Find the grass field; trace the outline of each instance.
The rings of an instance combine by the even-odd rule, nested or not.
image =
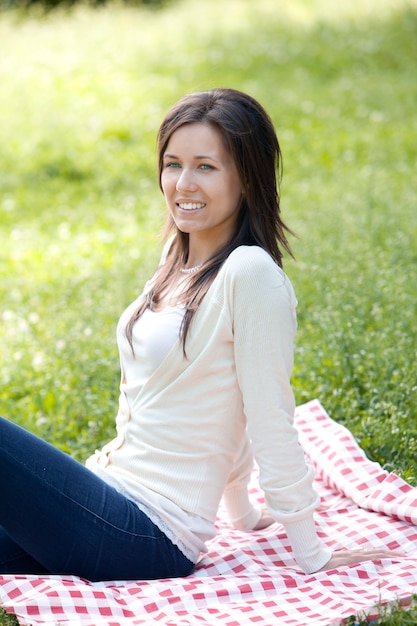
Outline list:
[[[164,218],[164,205],[155,177],[155,134],[165,110],[183,93],[219,85],[245,89],[265,104],[275,123],[284,153],[282,204],[285,219],[300,236],[292,244],[298,261],[287,260],[285,267],[299,296],[299,326],[293,382],[298,404],[317,396],[333,417],[350,428],[371,458],[417,485],[416,267],[417,263],[417,85],[415,69],[417,54],[417,0],[290,0],[239,0],[202,2],[172,2],[160,11],[111,6],[95,10],[86,8],[27,16],[12,12],[0,13],[0,190],[0,316],[0,413],[27,427],[82,460],[112,435],[119,376],[114,334],[118,315],[138,292],[160,256],[157,235]]]

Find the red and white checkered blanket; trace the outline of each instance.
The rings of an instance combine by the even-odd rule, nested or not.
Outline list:
[[[92,583],[70,576],[0,576],[0,603],[15,613],[22,625],[118,626],[135,625],[176,626],[272,626],[278,625],[313,626],[341,624],[347,616],[365,612],[371,616],[378,615],[375,607],[401,599],[406,604],[417,591],[417,490],[395,475],[385,472],[379,465],[368,460],[349,432],[330,418],[316,399],[297,408],[296,417],[301,442],[316,471],[316,486],[321,498],[321,505],[316,515],[319,532],[331,548],[382,547],[399,548],[407,554],[407,558],[366,563],[311,575],[303,575],[292,558],[289,544],[282,527],[276,523],[264,531],[245,533],[231,529],[222,507],[217,521],[218,535],[210,544],[208,553],[191,576],[187,578],[140,582],[124,581]],[[252,498],[262,502],[255,471],[251,485]]]

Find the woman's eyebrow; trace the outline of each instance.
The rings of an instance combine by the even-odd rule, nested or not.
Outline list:
[[[197,155],[193,157],[193,158],[197,160],[204,160],[209,159],[215,161],[219,161],[219,159],[212,155]],[[169,153],[165,153],[163,156],[164,159],[177,159],[180,158],[176,155]]]

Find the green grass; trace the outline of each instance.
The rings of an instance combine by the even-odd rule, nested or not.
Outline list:
[[[383,605],[377,607],[379,615],[379,618],[370,619],[368,614],[366,613],[361,614],[347,618],[344,622],[344,626],[365,626],[368,624],[388,626],[414,626],[417,622],[417,597],[413,596],[408,607],[403,607],[400,601],[393,602],[391,606]]]
[[[298,261],[286,263],[299,297],[299,324],[294,385],[298,403],[318,396],[334,418],[348,424],[371,457],[416,482],[415,285],[417,217],[416,206],[416,86],[413,77],[417,33],[416,2],[397,2],[395,11],[388,1],[360,3],[298,0],[276,10],[274,2],[233,1],[224,13],[222,3],[174,3],[159,12],[113,6],[102,10],[81,9],[25,19],[13,11],[0,15],[0,39],[5,52],[0,63],[3,125],[0,145],[1,227],[0,275],[3,358],[0,365],[0,411],[43,435],[80,458],[109,437],[112,428],[118,381],[118,363],[113,333],[118,314],[135,295],[155,264],[159,252],[154,243],[165,213],[155,178],[155,134],[165,109],[183,93],[220,84],[245,89],[265,103],[277,126],[284,154],[283,208],[285,217],[301,237],[293,243]]]
[[[15,615],[10,613],[6,613],[0,606],[0,626],[16,626],[20,625]]]
[[[298,404],[317,396],[333,417],[348,426],[371,458],[417,485],[416,345],[417,185],[417,130],[415,64],[417,56],[417,0],[368,0],[364,2],[323,0],[294,0],[287,2],[238,0],[205,2],[172,2],[160,11],[111,6],[96,11],[86,7],[39,16],[10,11],[0,14],[0,90],[2,109],[0,152],[0,344],[0,413],[23,425],[81,459],[112,436],[119,375],[114,333],[118,315],[137,294],[160,255],[155,239],[164,218],[164,205],[155,177],[155,134],[165,110],[185,92],[224,85],[246,90],[263,102],[274,118],[284,155],[282,202],[285,219],[300,235],[293,243],[298,262],[285,262],[299,299],[299,326],[293,382]]]

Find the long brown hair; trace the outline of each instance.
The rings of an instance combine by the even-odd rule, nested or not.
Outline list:
[[[199,92],[184,96],[168,112],[160,127],[157,139],[160,189],[164,155],[172,134],[185,124],[204,123],[211,125],[221,133],[226,147],[235,163],[244,192],[237,218],[235,231],[229,242],[209,259],[199,271],[192,275],[188,288],[184,295],[185,303],[185,313],[181,331],[184,353],[186,338],[193,316],[222,265],[232,251],[240,245],[258,245],[267,251],[281,268],[284,250],[293,256],[285,232],[293,234],[281,219],[280,210],[279,185],[282,173],[282,158],[279,144],[272,121],[262,106],[251,96],[233,89],[217,88],[209,91]],[[177,275],[180,269],[187,261],[189,249],[189,235],[177,229],[170,214],[165,229],[165,236],[176,233],[164,264],[160,267],[145,301],[135,312],[127,325],[126,333],[133,350],[132,335],[134,323],[147,308],[154,309]]]

